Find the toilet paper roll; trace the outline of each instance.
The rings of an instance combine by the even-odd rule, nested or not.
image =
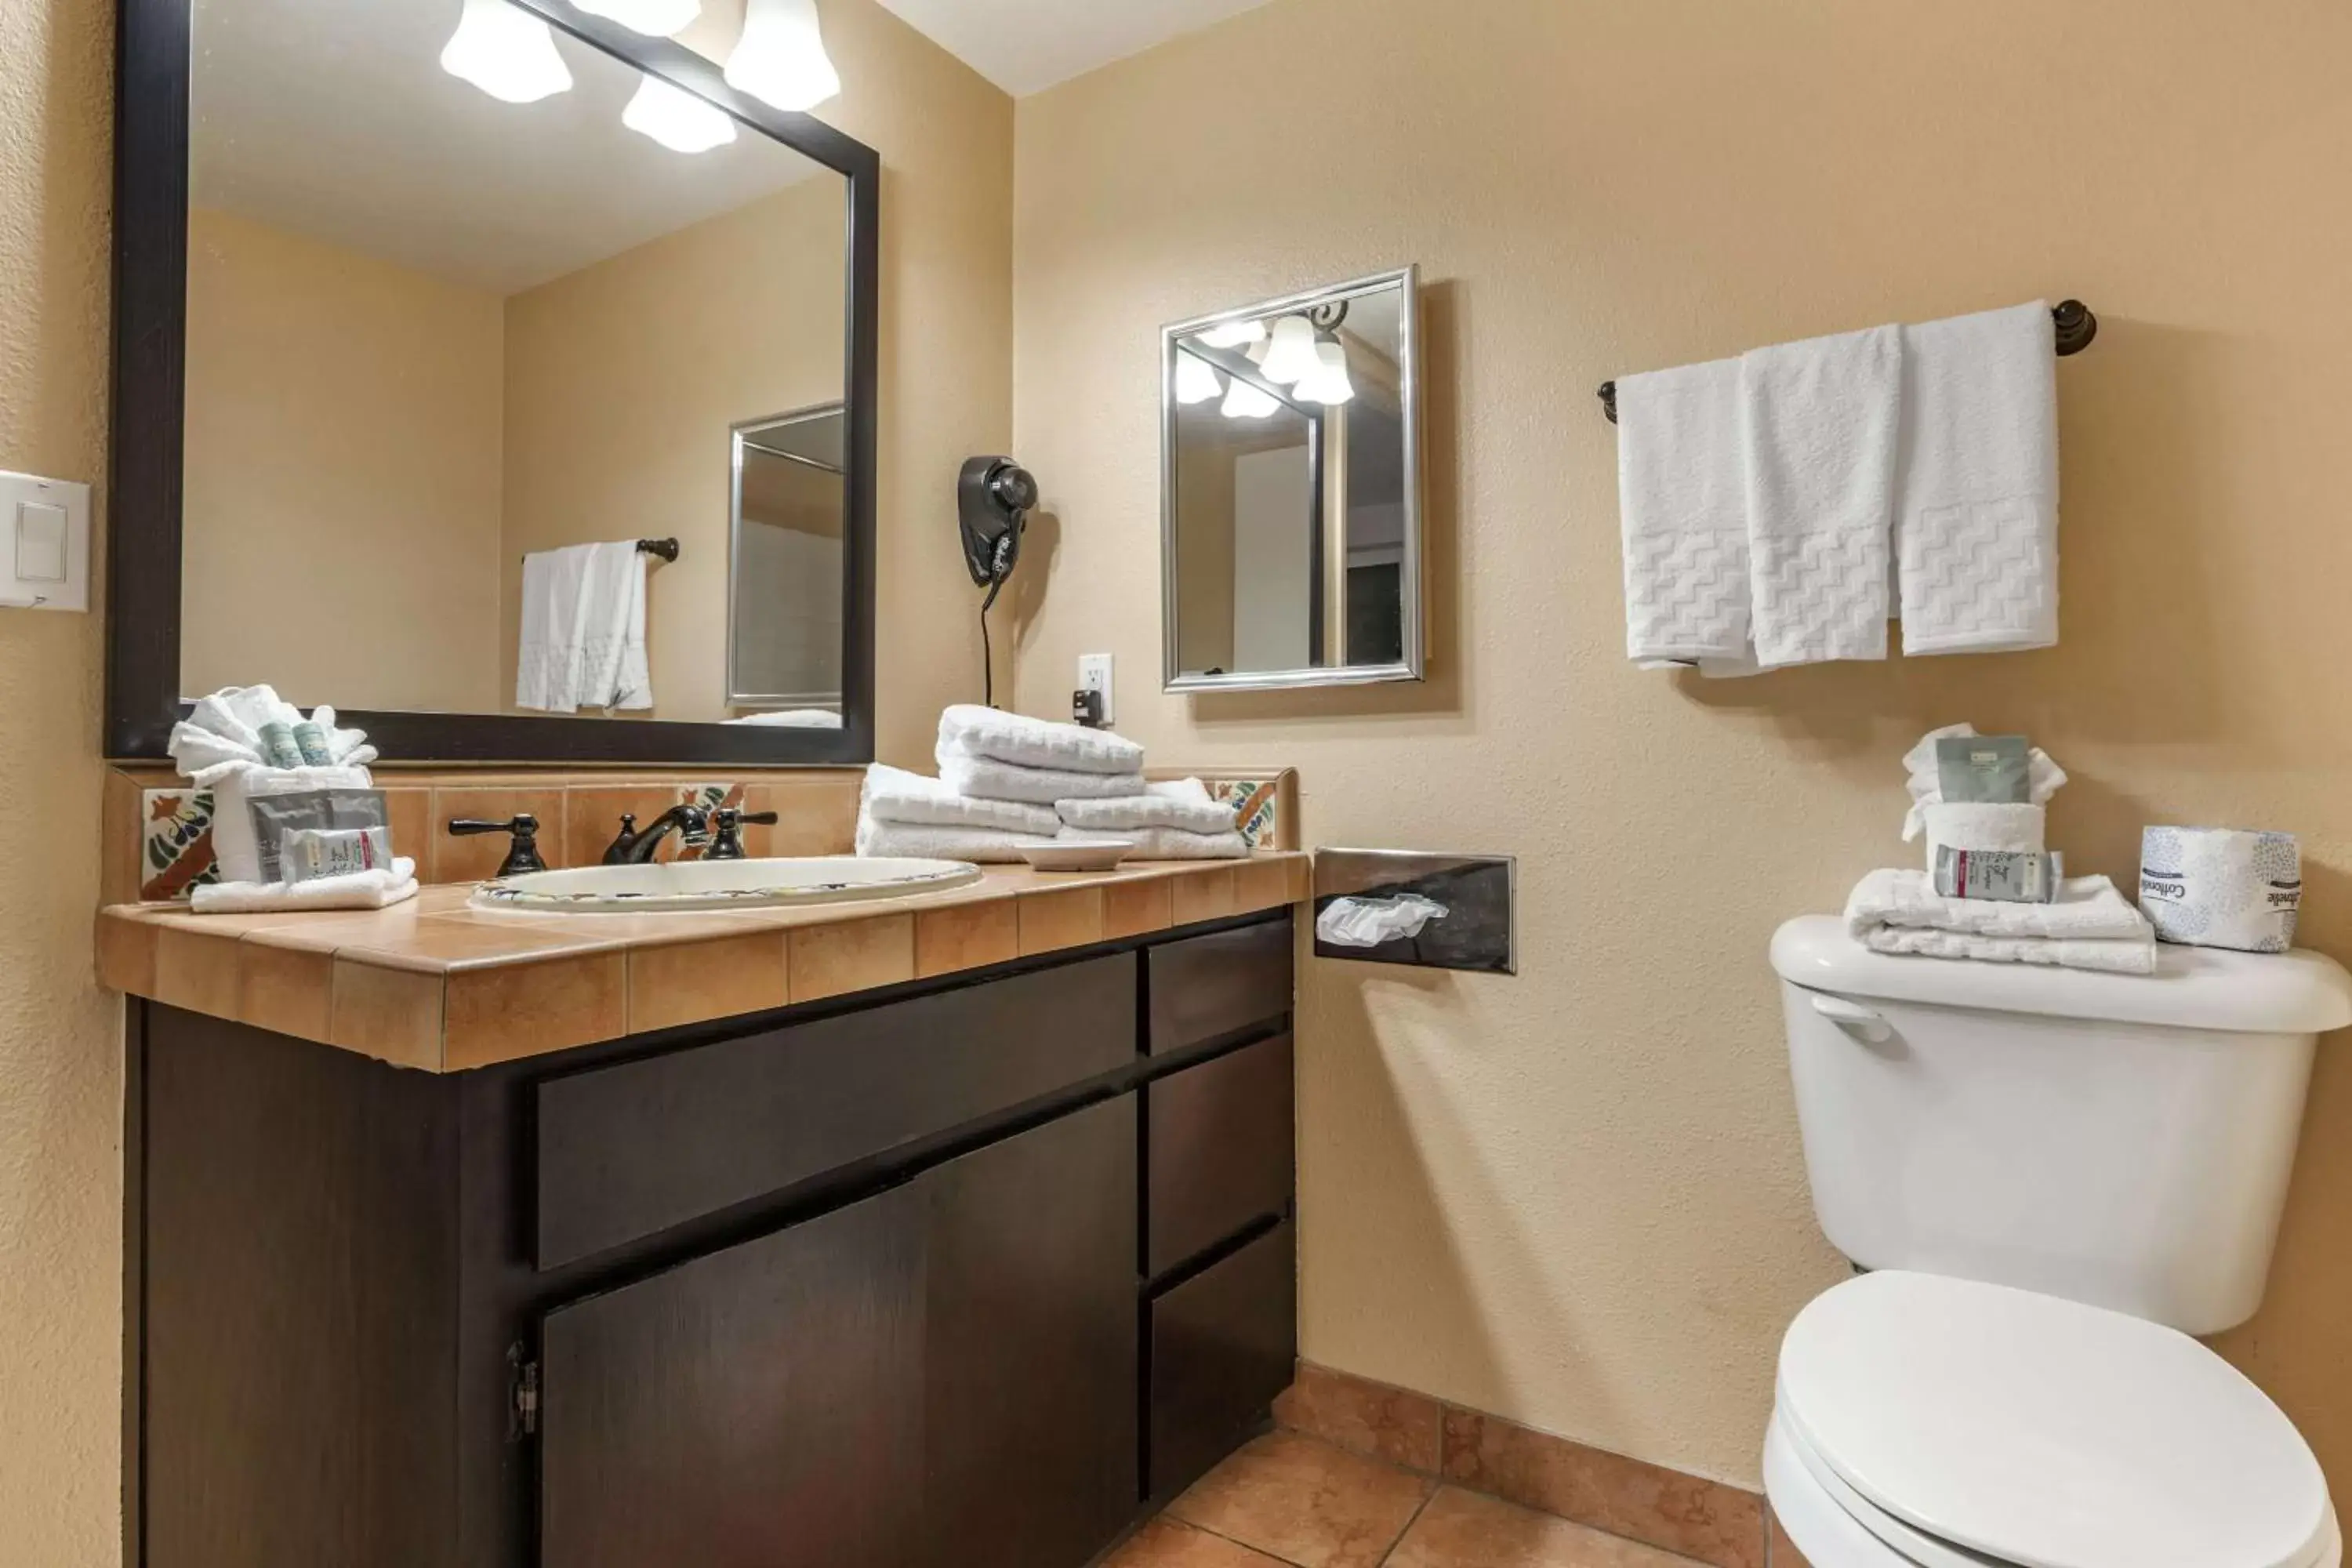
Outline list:
[[[1927,803],[1924,808],[1927,847],[1927,868],[1932,876],[1940,847],[1973,851],[1990,850],[2040,854],[2045,848],[2046,808],[2029,804],[1936,802]]]
[[[2139,905],[2162,942],[2270,953],[2286,952],[2294,943],[2301,894],[2299,843],[2292,834],[2197,827],[2149,826],[2144,830]]]

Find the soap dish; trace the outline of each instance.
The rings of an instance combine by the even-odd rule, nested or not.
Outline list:
[[[1136,847],[1132,841],[1118,839],[1067,841],[1022,849],[1022,855],[1036,870],[1065,872],[1102,871],[1115,868]]]

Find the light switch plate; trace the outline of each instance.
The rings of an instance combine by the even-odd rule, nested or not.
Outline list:
[[[1080,656],[1078,662],[1078,689],[1098,693],[1100,697],[1099,721],[1107,727],[1115,721],[1113,696],[1113,656],[1109,654],[1088,654]]]
[[[88,484],[0,471],[0,608],[29,608],[84,612],[89,608],[89,489]]]

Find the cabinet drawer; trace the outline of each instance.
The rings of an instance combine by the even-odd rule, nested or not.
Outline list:
[[[1158,945],[1147,950],[1150,1054],[1163,1054],[1286,1016],[1293,1005],[1292,929],[1287,913],[1278,920]]]
[[[1273,1401],[1293,1379],[1296,1357],[1296,1268],[1292,1227],[1286,1221],[1207,1270],[1157,1298],[1149,1304],[1150,1367],[1147,1470],[1151,1496],[1167,1498],[1212,1468],[1267,1417]]]
[[[1292,1037],[1287,1033],[1154,1082],[1146,1089],[1148,1189],[1145,1274],[1156,1277],[1265,1216],[1285,1212],[1292,1199],[1295,1176],[1295,1094]]]
[[[553,1268],[967,1123],[1132,1062],[1136,1048],[1136,959],[1121,953],[545,1081],[536,1088],[538,1199],[534,1257],[541,1268]]]

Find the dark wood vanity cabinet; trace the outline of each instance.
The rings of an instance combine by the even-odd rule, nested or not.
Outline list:
[[[686,1563],[766,1568],[1081,1568],[1144,1511],[1247,1438],[1289,1377],[1293,1353],[1291,923],[1286,911],[739,1022],[437,1078],[149,1003],[132,1003],[133,1561],[159,1568],[672,1568]]]

